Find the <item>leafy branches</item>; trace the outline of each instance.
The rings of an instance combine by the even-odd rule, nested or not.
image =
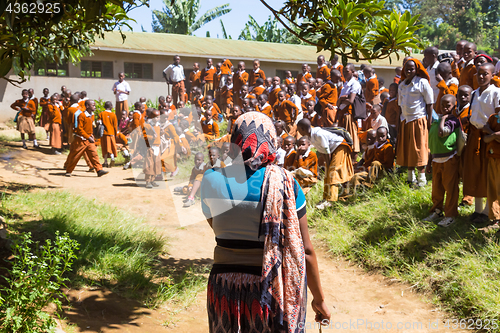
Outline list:
[[[309,1],[291,0],[286,1],[281,9],[277,10],[268,5],[265,0],[260,0],[273,14],[276,18],[290,33],[306,43],[317,47],[318,51],[327,50],[332,51],[331,58],[336,54],[340,55],[344,64],[350,59],[358,61],[368,61],[380,58],[386,58],[395,53],[399,59],[398,52],[408,53],[419,48],[419,42],[415,36],[415,32],[423,26],[417,24],[419,15],[412,16],[407,10],[402,14],[395,9],[391,10],[385,9],[385,2],[376,0],[313,0]]]
[[[213,8],[204,13],[197,21],[196,18],[200,9],[200,0],[177,0],[173,1],[169,0],[163,0],[165,6],[163,10],[153,10],[153,19],[152,28],[153,32],[172,33],[190,35],[204,25],[217,18],[230,12],[229,4],[225,4]]]
[[[49,0],[26,0],[28,11],[16,9],[17,0],[7,0],[0,3],[0,77],[15,85],[24,82],[30,71],[38,61],[61,62],[65,61],[78,62],[81,57],[90,54],[90,46],[95,40],[96,36],[103,37],[105,31],[110,31],[124,27],[130,27],[126,22],[131,19],[127,16],[128,11],[143,5],[147,5],[148,0],[69,0],[61,1],[59,11],[47,9],[54,4]],[[11,79],[7,76],[11,69],[20,77],[16,80]],[[43,4],[43,11],[38,7],[31,6]],[[31,8],[37,8],[33,12]]]

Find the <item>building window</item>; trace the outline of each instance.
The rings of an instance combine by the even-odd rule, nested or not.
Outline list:
[[[153,79],[153,71],[152,67],[153,65],[149,63],[135,63],[125,62],[124,65],[125,78],[138,79]]]
[[[113,78],[113,63],[105,61],[89,61],[83,60],[85,61],[81,61],[81,77],[109,78]]]
[[[69,76],[68,69],[68,63],[59,64],[55,63],[43,63],[45,64],[40,64],[35,66],[35,75],[40,76]]]
[[[281,70],[277,69],[276,72],[276,76],[280,77],[283,83],[285,80],[286,76],[285,72],[287,71],[285,70]],[[291,71],[292,76],[295,80],[297,78],[298,72],[299,71]]]

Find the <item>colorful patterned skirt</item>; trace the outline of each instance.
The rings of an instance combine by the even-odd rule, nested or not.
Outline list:
[[[263,309],[260,303],[261,293],[261,276],[244,273],[211,273],[209,278],[207,292],[207,307],[209,319],[209,333],[265,333],[286,332],[286,329],[278,330],[272,330],[274,317],[267,309]]]

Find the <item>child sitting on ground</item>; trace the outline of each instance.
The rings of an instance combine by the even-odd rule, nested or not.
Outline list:
[[[459,119],[452,115],[456,106],[456,100],[455,96],[447,94],[441,98],[441,109],[442,113],[437,121],[433,121],[429,131],[429,146],[432,157],[432,198],[433,204],[430,215],[423,220],[428,221],[434,221],[440,219],[443,215],[443,203],[446,192],[446,202],[444,206],[444,212],[445,218],[438,223],[439,226],[447,227],[455,222],[455,218],[458,214],[459,184],[459,166],[460,160],[457,154],[457,129],[460,129]]]
[[[394,162],[395,154],[394,149],[388,138],[388,131],[387,127],[379,127],[376,132],[376,136],[377,140],[374,147],[374,156],[370,171],[370,178],[374,179],[378,178],[379,171],[375,170],[376,166],[380,165],[387,172],[392,172],[394,166]],[[371,176],[374,175],[374,177]]]
[[[288,170],[293,170],[293,163],[296,157],[296,152],[294,148],[295,144],[295,138],[292,136],[287,136],[283,141],[283,150],[284,148],[286,154],[285,156],[284,163],[283,167]]]
[[[284,139],[289,136],[287,132],[285,130],[285,124],[283,121],[279,120],[274,123],[274,125],[276,130],[277,136],[282,138],[283,139]]]
[[[367,147],[363,153],[362,155],[362,159],[358,162],[356,168],[356,172],[360,172],[367,171],[371,165],[374,159],[375,154],[376,132],[376,131],[372,129],[367,132],[367,136],[366,139],[367,143]]]
[[[316,153],[311,150],[311,145],[309,137],[303,136],[297,140],[297,147],[296,156],[291,168],[293,169],[292,173],[293,173],[295,177],[302,189],[306,195],[312,187],[318,182],[318,174],[317,170],[318,164],[318,159]]]
[[[180,194],[186,195],[190,194],[193,188],[194,181],[197,179],[201,179],[205,170],[204,156],[203,153],[199,152],[195,154],[194,161],[194,166],[192,169],[188,185],[182,187],[178,187],[174,188],[174,192]],[[195,196],[198,193],[194,193]]]

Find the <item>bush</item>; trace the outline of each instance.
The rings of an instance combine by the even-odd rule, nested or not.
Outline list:
[[[60,237],[58,231],[53,245],[51,240],[46,240],[44,245],[40,245],[31,239],[31,233],[25,233],[15,237],[13,241],[13,259],[9,262],[12,266],[5,278],[7,284],[0,287],[0,332],[47,332],[55,328],[55,319],[48,314],[41,310],[53,302],[60,310],[61,304],[61,299],[64,295],[60,290],[68,279],[64,277],[64,273],[71,270],[72,261],[76,258],[74,251],[78,249],[78,243],[68,237],[67,233]]]

